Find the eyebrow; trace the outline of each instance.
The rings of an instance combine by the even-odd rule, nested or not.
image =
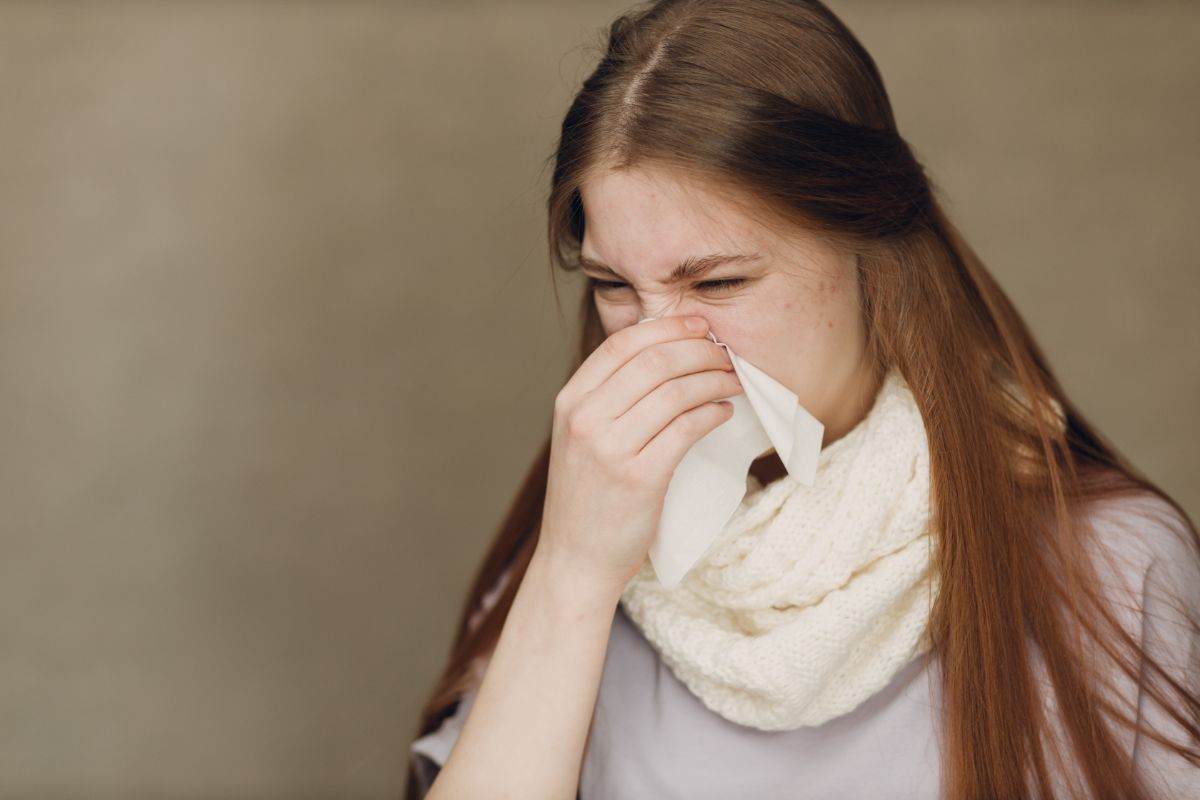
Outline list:
[[[702,256],[692,256],[677,265],[667,279],[666,283],[677,283],[697,278],[723,265],[755,262],[762,258],[759,253],[741,254],[728,254],[716,253]],[[620,274],[611,268],[581,254],[578,261],[579,268],[621,278]]]

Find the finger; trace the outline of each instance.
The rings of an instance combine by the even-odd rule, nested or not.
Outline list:
[[[733,415],[733,406],[730,401],[704,403],[677,416],[635,456],[635,460],[644,460],[652,471],[656,471],[661,475],[670,475],[693,445]]]
[[[671,380],[689,374],[712,370],[733,370],[733,365],[725,349],[708,339],[683,339],[652,345],[644,349],[623,365],[607,380],[590,394],[589,402],[595,402],[609,420],[614,420],[622,416],[656,389]]]
[[[613,445],[622,453],[635,454],[639,452],[670,423],[684,412],[705,404],[742,393],[742,388],[735,372],[716,369],[694,373],[670,380],[657,387],[614,422],[610,433],[614,438]]]
[[[708,322],[701,317],[669,316],[631,325],[616,331],[599,345],[584,361],[571,377],[564,389],[579,396],[595,390],[627,362],[648,346],[684,338],[705,338],[708,332]],[[699,320],[700,328],[690,328],[687,322],[690,318]]]

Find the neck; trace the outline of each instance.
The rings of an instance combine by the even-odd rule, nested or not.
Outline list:
[[[880,389],[885,375],[884,371],[878,367],[877,363],[869,359],[864,359],[849,383],[842,402],[837,404],[828,419],[824,420],[823,448],[842,437],[862,421],[869,412]]]
[[[884,374],[883,370],[877,370],[872,362],[864,360],[864,364],[855,375],[845,401],[839,405],[835,414],[825,421],[822,449],[853,429],[869,412],[881,387]],[[761,483],[765,485],[785,475],[786,469],[775,450],[772,449],[752,462],[749,471]]]

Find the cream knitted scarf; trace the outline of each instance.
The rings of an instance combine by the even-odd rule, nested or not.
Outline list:
[[[786,475],[763,486],[752,474],[747,477],[747,494],[714,543],[678,586],[668,591],[657,580],[648,559],[630,581],[619,599],[625,610],[672,671],[709,709],[736,723],[769,731],[817,725],[850,711],[886,684],[899,669],[929,648],[928,619],[938,580],[931,563],[929,455],[924,423],[903,375],[893,369],[887,374],[868,414],[850,431],[821,450],[814,486],[806,487]]]

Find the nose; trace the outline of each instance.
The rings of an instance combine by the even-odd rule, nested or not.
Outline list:
[[[679,291],[673,289],[662,292],[658,292],[652,295],[642,294],[640,298],[640,312],[644,317],[659,318],[674,314],[684,315],[688,311],[683,307],[689,304]]]
[[[704,310],[700,304],[693,302],[687,298],[676,298],[668,302],[647,302],[643,300],[639,305],[639,312],[640,318],[659,318],[671,316],[686,316],[697,313],[702,314]]]
[[[667,316],[671,313],[670,308],[660,307],[654,307],[643,305],[639,312],[643,317],[650,318],[659,318]]]

